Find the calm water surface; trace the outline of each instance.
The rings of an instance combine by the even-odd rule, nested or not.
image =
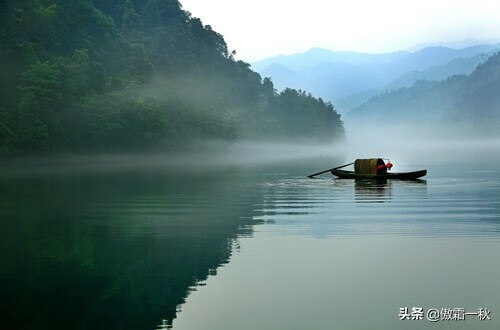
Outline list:
[[[248,166],[236,165],[205,169],[157,166],[93,167],[44,164],[35,171],[12,165],[4,166],[0,180],[0,297],[1,321],[12,329],[151,329],[172,327],[176,330],[207,329],[404,329],[500,329],[500,169],[494,162],[422,162],[411,164],[396,164],[395,170],[428,169],[430,174],[421,181],[356,182],[352,180],[335,180],[327,175],[311,181],[304,176],[336,162],[331,159],[317,158],[310,160],[264,163]],[[463,308],[468,312],[477,312],[478,308],[489,308],[491,320],[480,321],[475,315],[467,315],[465,321],[449,321],[399,320],[400,307],[438,308]]]

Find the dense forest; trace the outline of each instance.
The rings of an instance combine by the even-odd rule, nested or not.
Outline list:
[[[234,58],[235,52],[229,50],[222,36],[184,10],[177,0],[7,0],[0,3],[0,153],[116,151],[127,150],[165,150],[209,139],[263,139],[286,140],[295,139],[330,142],[343,137],[344,131],[340,117],[331,104],[303,92],[290,89],[277,93],[270,78],[263,79],[245,63]]]
[[[472,128],[473,132],[488,134],[493,132],[497,133],[500,122],[500,53],[497,53],[481,64],[469,75],[456,75],[440,82],[422,80],[407,88],[402,88],[373,97],[367,102],[351,111],[347,116],[350,120],[386,123],[393,122],[410,122],[422,124],[431,124],[446,125],[455,124],[463,128],[468,127]]]

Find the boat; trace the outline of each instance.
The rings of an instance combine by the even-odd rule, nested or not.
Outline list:
[[[340,170],[341,166],[330,170],[330,172],[335,176],[345,179],[371,179],[384,180],[388,179],[411,180],[415,180],[424,176],[427,174],[427,170],[421,170],[410,172],[391,173],[387,171],[393,167],[390,161],[386,164],[382,158],[373,158],[369,159],[356,159],[354,163],[354,171]]]
[[[424,176],[427,174],[427,170],[422,170],[410,172],[390,173],[371,175],[373,174],[358,174],[353,171],[339,170],[331,170],[331,173],[335,176],[345,179],[381,179],[383,180],[388,179],[411,180],[415,180]]]

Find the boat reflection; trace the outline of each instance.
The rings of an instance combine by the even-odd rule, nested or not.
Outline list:
[[[354,181],[355,193],[355,199],[356,203],[382,203],[387,201],[392,198],[392,180],[383,179],[377,180],[366,180],[360,179]]]
[[[427,195],[427,180],[418,180],[406,181],[382,179],[378,180],[366,180],[360,179],[354,181],[355,195],[355,203],[381,203],[388,202],[392,199],[394,191],[397,189],[402,189],[406,195],[410,192],[419,194],[422,199],[422,194]]]

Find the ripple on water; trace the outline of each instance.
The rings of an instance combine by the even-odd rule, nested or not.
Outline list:
[[[338,235],[398,234],[433,237],[451,236],[497,237],[500,230],[500,181],[489,178],[479,177],[462,179],[456,178],[440,178],[428,180],[406,181],[390,180],[386,182],[361,181],[332,179],[311,179],[299,177],[264,182],[263,202],[255,206],[256,218],[273,225],[259,230],[275,234],[319,235],[323,236]]]

